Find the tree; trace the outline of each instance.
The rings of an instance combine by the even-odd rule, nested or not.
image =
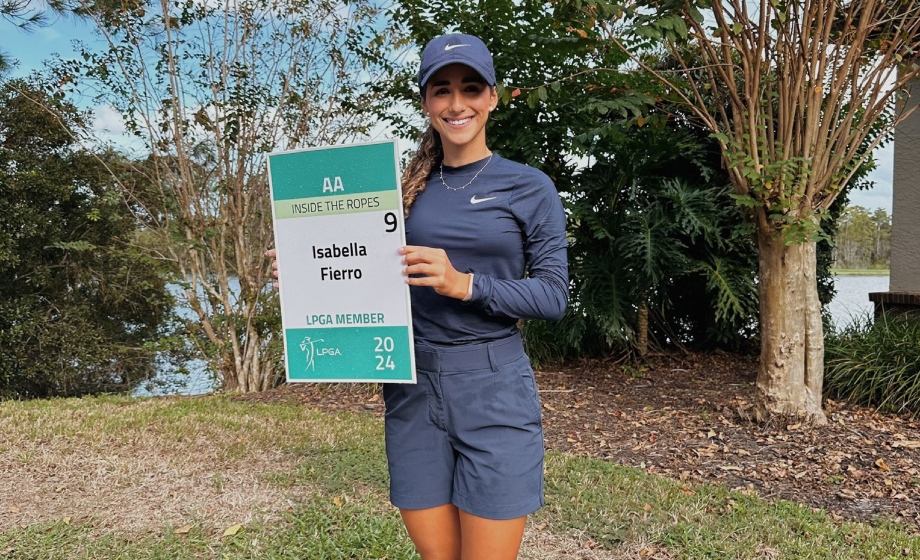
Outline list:
[[[877,209],[872,213],[862,206],[848,206],[838,219],[838,229],[834,244],[834,259],[838,268],[887,268],[890,264],[891,219],[885,209]]]
[[[131,180],[120,183],[151,238],[150,255],[169,263],[197,320],[188,322],[193,339],[227,390],[261,391],[283,380],[277,296],[269,286],[269,262],[263,253],[273,245],[266,156],[270,151],[337,143],[368,136],[372,123],[366,112],[380,99],[371,86],[385,80],[396,56],[376,4],[368,0],[227,0],[223,2],[189,2],[178,0],[156,2],[101,0],[81,3],[76,13],[93,21],[109,48],[102,53],[84,49],[83,60],[59,62],[55,82],[93,95],[96,102],[109,104],[119,111],[130,133],[142,142],[142,162],[135,166]]]
[[[871,264],[873,268],[890,268],[891,246],[891,217],[883,208],[878,208],[872,213],[873,233],[872,255]]]
[[[607,336],[627,336],[631,346],[644,354],[649,343],[659,346],[726,347],[737,349],[756,334],[755,260],[751,245],[728,196],[729,179],[722,166],[718,143],[692,124],[692,116],[679,104],[673,103],[651,74],[640,70],[614,88],[590,87],[596,105],[619,93],[620,88],[643,90],[655,100],[637,117],[625,119],[613,113],[600,118],[597,125],[582,134],[592,139],[590,155],[595,162],[579,175],[578,189],[572,192],[571,217],[573,301],[579,301],[584,320],[605,322]],[[669,69],[676,63],[658,49],[650,49],[642,58],[658,70]],[[608,35],[616,30],[597,28],[598,39],[610,44]],[[576,27],[576,34],[590,33]],[[607,178],[597,182],[596,175]]]
[[[62,13],[69,8],[68,0],[47,0],[38,4],[29,0],[0,0],[0,18],[4,19],[25,30],[30,30],[37,26],[46,25],[48,21],[48,12],[41,9],[42,5],[50,11],[56,13]]]
[[[630,44],[611,38],[629,52],[650,42],[663,41],[682,64],[679,75],[655,73],[718,139],[734,187],[736,201],[746,209],[755,230],[759,254],[761,361],[756,387],[756,418],[794,417],[818,424],[826,421],[821,407],[824,343],[816,281],[816,242],[827,210],[889,131],[905,114],[890,116],[893,97],[920,73],[915,58],[920,46],[920,3],[908,0],[819,1],[815,0],[661,0],[628,6],[602,2],[590,3],[589,14],[595,25],[607,26],[625,16],[634,19],[637,42]],[[638,57],[633,57],[637,64],[654,71]],[[687,63],[700,60],[701,67]]]
[[[156,341],[172,303],[155,264],[134,249],[137,233],[135,221],[114,187],[109,171],[120,160],[116,154],[87,152],[75,141],[86,129],[85,115],[62,98],[46,96],[34,85],[16,79],[0,86],[0,349],[0,397],[23,398],[76,395],[101,391],[130,390],[155,367],[151,344]]]

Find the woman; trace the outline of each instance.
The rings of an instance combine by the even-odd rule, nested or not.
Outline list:
[[[422,109],[430,124],[402,179],[408,245],[401,249],[411,295],[418,384],[385,384],[387,454],[393,504],[399,508],[407,530],[423,560],[511,560],[517,558],[527,516],[543,504],[543,441],[540,406],[533,374],[516,325],[520,318],[559,319],[566,307],[568,281],[564,214],[552,181],[541,172],[490,152],[486,140],[486,122],[498,102],[492,56],[481,40],[471,35],[453,34],[434,38],[423,51],[419,76]]]
[[[543,439],[538,396],[531,368],[516,326],[520,318],[560,319],[566,306],[568,282],[564,215],[558,195],[549,178],[535,169],[506,160],[488,149],[485,125],[498,100],[491,54],[481,40],[470,35],[456,34],[436,37],[423,50],[419,76],[422,109],[430,125],[402,179],[408,245],[402,251],[411,292],[418,375],[418,385],[385,385],[387,453],[391,477],[391,495],[423,560],[509,560],[517,557],[527,516],[543,504]]]

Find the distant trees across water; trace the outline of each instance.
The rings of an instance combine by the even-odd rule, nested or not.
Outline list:
[[[837,231],[832,256],[835,269],[890,269],[892,218],[886,210],[879,208],[872,211],[857,204],[846,208],[840,216],[837,223]]]

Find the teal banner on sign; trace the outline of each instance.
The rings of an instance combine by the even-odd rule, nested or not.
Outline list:
[[[406,242],[399,184],[398,157],[395,141],[382,142],[336,146],[270,154],[268,172],[271,188],[287,378],[289,382],[374,382],[415,383],[415,371],[409,288],[402,273],[402,258],[398,251]]]
[[[394,172],[396,168],[392,142],[381,143],[349,145],[270,155],[272,194],[274,201],[340,195],[347,194],[353,195],[380,191],[397,191],[399,179]]]
[[[290,381],[338,380],[359,377],[368,381],[395,381],[412,382],[410,348],[407,329],[399,327],[290,329],[286,334],[286,350],[288,357]]]

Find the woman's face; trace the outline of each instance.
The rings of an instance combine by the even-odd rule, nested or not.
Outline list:
[[[490,111],[497,105],[497,93],[474,69],[462,64],[452,64],[441,69],[432,76],[425,86],[422,108],[429,116],[431,124],[440,134],[446,157],[457,156],[484,157],[488,151],[486,146],[485,127]],[[457,165],[469,162],[461,161],[450,164]]]

